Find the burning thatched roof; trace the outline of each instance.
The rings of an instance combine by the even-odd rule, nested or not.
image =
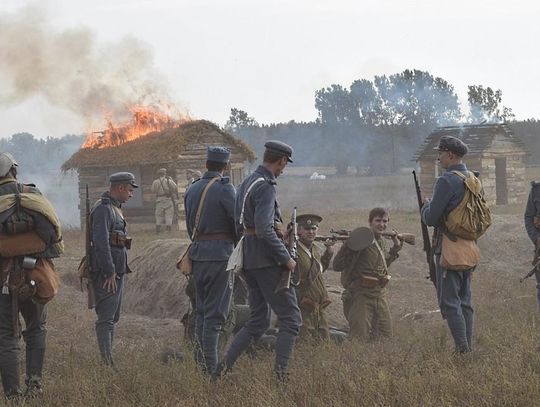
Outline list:
[[[171,163],[177,161],[180,156],[185,153],[185,146],[190,143],[206,144],[205,139],[210,136],[219,136],[223,139],[223,143],[237,148],[239,153],[245,157],[249,162],[255,162],[256,154],[249,145],[230,134],[220,129],[217,125],[205,120],[198,120],[185,123],[176,128],[170,129],[160,132],[151,133],[145,136],[114,147],[102,148],[87,148],[81,149],[62,165],[62,170],[66,171],[86,167],[133,165],[141,165],[159,163]]]
[[[526,148],[522,141],[514,135],[513,131],[505,124],[481,124],[477,125],[466,125],[442,127],[436,129],[426,138],[424,142],[419,148],[413,159],[417,161],[428,158],[435,160],[438,154],[435,148],[442,136],[452,136],[461,139],[469,148],[469,155],[474,154],[482,154],[492,143],[496,135],[500,134],[521,148],[526,152]]]

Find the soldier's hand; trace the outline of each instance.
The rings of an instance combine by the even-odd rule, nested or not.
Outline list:
[[[395,247],[396,252],[400,250],[402,250],[401,249],[403,245],[403,241],[398,238],[397,235],[397,234],[392,236],[392,240],[394,244],[394,249]]]
[[[329,249],[336,244],[336,240],[330,239],[326,239],[323,244],[327,247],[327,250],[331,250]]]
[[[294,259],[290,258],[286,265],[286,268],[291,271],[295,271],[294,270],[296,267],[296,261]]]
[[[105,280],[104,285],[103,283],[103,288],[107,290],[107,291],[111,293],[115,293],[117,289],[116,277],[116,273],[113,273],[113,275]]]

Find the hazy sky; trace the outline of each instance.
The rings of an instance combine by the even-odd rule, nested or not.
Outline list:
[[[37,3],[18,0],[0,0],[0,39],[4,34],[5,23],[17,18],[22,6],[40,4],[39,19],[47,34],[59,38],[66,33],[82,31],[99,47],[110,47],[121,42],[125,36],[135,37],[146,52],[143,56],[154,63],[143,71],[159,77],[175,102],[190,112],[193,117],[208,119],[224,125],[231,107],[243,109],[261,123],[295,120],[306,121],[315,119],[314,91],[336,82],[348,87],[353,80],[398,72],[408,68],[422,69],[444,78],[454,85],[461,99],[465,100],[467,84],[480,84],[502,89],[504,104],[512,108],[518,118],[540,117],[540,88],[537,77],[540,72],[540,57],[536,48],[540,32],[540,3],[531,1],[425,0],[410,1],[370,0],[298,0],[294,1],[272,0],[48,0]],[[87,119],[72,108],[73,101],[50,97],[52,84],[46,84],[49,97],[34,89],[14,97],[7,89],[10,78],[3,73],[0,79],[0,137],[27,130],[39,137],[82,132],[88,127]],[[112,62],[105,57],[100,68],[105,71]],[[69,70],[69,62],[63,62],[64,68]]]

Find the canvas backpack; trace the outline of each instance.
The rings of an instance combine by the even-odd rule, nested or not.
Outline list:
[[[457,207],[452,210],[447,216],[445,224],[448,232],[463,239],[470,240],[476,240],[481,237],[492,223],[491,212],[485,200],[482,185],[479,179],[470,171],[467,176],[457,170],[450,172],[462,179],[465,189],[464,197]]]

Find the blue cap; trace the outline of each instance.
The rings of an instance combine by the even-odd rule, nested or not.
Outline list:
[[[292,157],[293,151],[292,147],[285,143],[277,140],[268,140],[264,145],[266,149],[275,153],[279,155],[287,157],[288,162],[293,162]]]
[[[207,161],[210,161],[220,163],[225,163],[225,164],[229,162],[230,154],[231,153],[229,149],[224,147],[216,146],[209,146],[207,150]]]
[[[138,186],[135,182],[135,177],[132,173],[128,172],[118,172],[112,174],[109,179],[110,184],[129,184],[135,188],[138,188]]]

